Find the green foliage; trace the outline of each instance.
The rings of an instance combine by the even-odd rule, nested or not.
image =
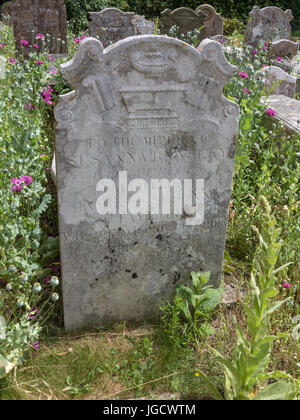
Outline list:
[[[184,341],[181,337],[183,337],[187,342],[201,340],[210,334],[215,333],[209,324],[210,319],[216,308],[220,303],[223,291],[222,288],[215,289],[207,285],[210,276],[210,272],[204,273],[199,273],[191,272],[192,282],[192,288],[182,285],[177,287],[173,305],[166,303],[161,306],[162,315],[161,320],[162,324],[162,328],[165,333],[168,340],[177,346]]]
[[[279,292],[276,288],[276,275],[286,267],[275,268],[281,247],[281,243],[279,239],[280,231],[276,226],[276,220],[266,199],[263,195],[260,199],[260,232],[256,227],[252,227],[259,238],[259,245],[256,254],[250,280],[250,293],[251,305],[244,304],[243,309],[247,317],[247,329],[243,329],[238,323],[235,317],[233,317],[237,338],[236,345],[230,359],[226,359],[216,350],[212,348],[218,362],[224,370],[225,381],[224,386],[224,396],[226,400],[238,400],[261,399],[293,399],[300,390],[300,383],[295,380],[284,372],[265,373],[268,367],[273,342],[282,338],[285,334],[280,334],[276,336],[268,334],[268,328],[271,315],[281,307],[288,299],[273,301]],[[268,380],[277,378],[289,379],[289,382],[278,382],[265,387],[257,396],[255,391],[257,386]],[[201,375],[208,383],[208,379],[201,371]],[[220,393],[215,393],[215,398],[220,399]]]

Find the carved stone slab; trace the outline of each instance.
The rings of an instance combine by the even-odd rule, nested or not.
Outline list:
[[[220,14],[216,13],[215,9],[210,5],[209,4],[205,4],[200,6],[196,9],[196,13],[203,12],[207,17],[204,22],[205,28],[203,35],[203,39],[206,38],[213,37],[217,35],[223,35],[224,27],[224,23],[222,18]]]
[[[276,57],[287,57],[291,59],[297,55],[298,49],[299,47],[297,42],[293,42],[289,40],[283,39],[285,40],[280,40],[273,42],[272,43],[271,48],[269,53],[271,58]]]
[[[281,39],[289,39],[291,32],[291,27],[290,23],[293,18],[291,10],[284,11],[277,7],[269,6],[262,9],[255,5],[250,13],[250,19],[248,23],[245,41],[254,47],[258,47],[261,42],[268,41],[275,41]]]
[[[204,26],[204,22],[207,18],[207,16],[204,12],[200,10],[198,12],[186,7],[181,7],[173,11],[171,9],[167,9],[161,12],[161,17],[159,26],[162,34],[167,35],[169,34],[170,30],[173,26],[177,26],[177,37],[180,38],[185,35],[189,32]],[[201,35],[202,36],[202,30]]]
[[[91,20],[88,31],[89,36],[97,38],[106,46],[128,37],[136,35],[141,35],[154,34],[155,28],[155,22],[147,21],[144,17],[131,12],[124,12],[116,8],[108,8],[98,12],[89,12]]]
[[[65,79],[75,87],[75,91],[61,96],[55,110],[56,126],[56,160],[59,208],[59,220],[65,320],[65,327],[70,330],[90,325],[112,323],[118,320],[142,320],[157,315],[157,307],[163,301],[171,298],[177,285],[189,281],[191,270],[211,270],[211,282],[219,284],[221,275],[238,127],[238,106],[223,96],[223,87],[237,69],[225,60],[220,43],[206,39],[196,49],[179,40],[162,36],[145,35],[125,39],[103,50],[101,42],[93,38],[85,38],[71,61],[60,66]],[[204,215],[202,219],[187,199],[176,199],[171,191],[172,211],[152,211],[154,180],[177,181],[183,185],[185,180],[193,180],[193,191],[203,204]],[[116,209],[104,214],[99,211],[103,178],[113,184],[109,193],[116,194]],[[137,180],[146,186],[142,188],[151,195],[151,200],[140,199],[140,208],[135,213],[132,209]],[[119,194],[129,194],[126,203],[119,198]],[[164,188],[161,200],[168,198]],[[125,172],[128,183],[128,190],[124,180]]]
[[[267,98],[267,107],[273,109],[277,114],[273,117],[275,120],[283,122],[288,131],[289,131],[293,134],[300,134],[300,126],[298,122],[300,119],[300,101],[287,97],[283,95],[273,95]],[[263,104],[265,101],[265,97],[260,98]]]
[[[47,44],[50,53],[57,54],[63,54],[67,53],[67,21],[66,8],[64,0],[14,0],[11,5],[11,17],[13,26],[16,45],[16,49],[25,56],[28,55],[28,47],[24,48],[20,41],[24,39],[28,41],[32,44],[33,42],[39,44],[39,40],[33,38],[32,31],[35,34],[40,33],[44,35],[50,34],[49,42]],[[61,41],[57,41],[59,37]]]
[[[12,1],[8,1],[4,3],[3,3],[0,8],[1,19],[3,23],[7,24],[5,25],[10,25],[11,7]]]
[[[272,95],[283,95],[289,97],[294,98],[295,94],[296,84],[296,78],[290,75],[282,69],[276,66],[272,66],[268,67],[265,67],[264,70],[266,73],[266,84],[265,84],[267,92],[268,92]]]

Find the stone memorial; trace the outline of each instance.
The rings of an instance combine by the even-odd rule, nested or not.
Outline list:
[[[8,1],[8,2],[3,3],[0,8],[1,19],[3,23],[7,24],[5,25],[10,25],[11,23],[10,24],[11,7],[12,1]]]
[[[283,95],[289,97],[294,98],[295,94],[296,84],[296,78],[290,75],[282,69],[276,66],[271,66],[269,67],[265,67],[264,70],[266,74],[266,83],[265,85],[267,93],[274,95]]]
[[[224,97],[222,89],[237,69],[226,61],[220,43],[206,39],[196,49],[179,40],[162,36],[143,35],[124,39],[104,50],[101,42],[93,38],[84,39],[72,60],[61,65],[62,75],[76,89],[61,97],[55,109],[56,127],[56,172],[59,208],[59,221],[65,324],[67,331],[89,326],[109,324],[119,320],[140,320],[156,317],[159,304],[173,296],[177,285],[189,282],[191,271],[210,270],[212,284],[220,284],[238,128],[238,106]]]
[[[181,38],[187,34],[187,33],[203,27],[207,16],[204,12],[200,10],[198,12],[186,7],[181,7],[173,11],[171,9],[167,9],[161,12],[161,17],[159,25],[159,29],[163,35],[169,35],[172,27],[176,27],[176,34],[177,38]],[[199,40],[203,38],[204,29],[202,29]]]
[[[215,9],[210,5],[209,4],[206,4],[199,6],[196,10],[197,13],[202,12],[207,16],[204,22],[205,30],[204,28],[203,35],[203,39],[213,37],[217,35],[223,35],[224,27],[224,23],[222,18],[220,14],[216,13]]]
[[[282,122],[287,130],[289,132],[293,135],[298,134],[300,135],[300,125],[298,122],[300,119],[300,101],[292,98],[287,97],[283,95],[272,95],[267,98],[267,101],[265,97],[261,97],[261,102],[267,106],[267,108],[270,108],[274,110],[276,114],[270,118],[279,122]]]
[[[289,40],[283,39],[285,40],[280,40],[273,42],[272,42],[269,54],[270,59],[271,58],[278,57],[291,59],[297,55],[298,49],[298,43]]]
[[[275,41],[281,39],[289,39],[291,32],[291,27],[290,23],[293,18],[291,10],[284,11],[277,7],[269,6],[262,9],[255,5],[250,13],[250,19],[247,26],[247,31],[245,39],[246,42],[254,47],[257,47],[265,41]]]
[[[67,21],[66,8],[64,0],[13,0],[11,7],[11,17],[13,26],[16,45],[16,49],[25,56],[28,56],[29,47],[25,47],[21,44],[21,40],[26,40],[32,43],[41,44],[41,39],[37,39],[33,37],[33,33],[38,34],[49,35],[47,42],[47,47],[51,54],[67,54]]]
[[[91,21],[87,33],[90,37],[98,38],[103,43],[105,47],[120,40],[131,36],[140,35],[154,34],[155,28],[155,22],[147,21],[144,17],[131,12],[124,12],[116,8],[108,8],[98,12],[91,12],[89,13]]]

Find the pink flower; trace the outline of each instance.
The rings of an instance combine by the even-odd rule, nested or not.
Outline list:
[[[16,178],[15,178],[11,180],[11,182],[13,185],[11,188],[12,192],[17,192],[21,191],[23,187],[20,180]]]
[[[78,38],[74,38],[74,42],[77,44],[78,43],[80,43],[80,39]]]
[[[59,72],[57,70],[53,70],[49,73],[53,74],[57,74]]]
[[[219,43],[221,43],[222,45],[223,42],[222,38],[221,40],[220,38]]]
[[[16,59],[12,57],[12,58],[9,59],[9,62],[13,64],[17,63],[17,60]]]
[[[270,116],[275,116],[276,115],[276,111],[270,108],[268,108],[267,110],[266,108],[266,113]]]
[[[265,46],[268,46],[268,42],[266,40],[264,43]]]
[[[279,57],[276,57],[277,62],[278,61],[282,61],[283,59],[284,58],[277,56]]]
[[[25,40],[22,40],[20,41],[23,46],[28,46],[29,45],[29,41]]]
[[[245,78],[245,79],[249,77],[247,73],[243,72],[240,72],[239,75],[240,77]]]
[[[51,92],[53,92],[53,88],[52,90],[51,86],[47,86],[49,87],[43,89],[43,91],[42,96],[47,105],[52,105],[53,102],[51,101],[52,97],[51,96]]]
[[[35,49],[39,49],[39,46],[37,44],[33,44],[33,46]]]
[[[292,287],[293,286],[289,283],[285,282],[283,284],[283,288],[288,289]]]
[[[262,67],[264,68],[269,67],[267,65],[263,64]]]
[[[40,39],[44,39],[45,37],[43,34],[39,33],[37,33],[36,36],[36,38]]]
[[[44,154],[40,154],[40,157],[44,157],[45,155]]]
[[[26,110],[35,109],[35,106],[34,105],[30,103],[26,103],[25,106],[25,108]]]
[[[36,60],[35,64],[36,63],[38,65],[40,65],[44,63],[42,60]]]
[[[55,59],[53,59],[55,58],[49,55],[48,57],[50,60],[50,61],[54,62]]]
[[[263,48],[263,51],[267,50],[267,47],[265,45]]]
[[[246,88],[243,89],[243,94],[250,94],[251,92],[251,90]]]
[[[1,43],[0,46],[2,48],[6,47],[4,46],[6,45]]]
[[[255,49],[253,49],[252,52],[253,55],[257,54]]]
[[[82,37],[80,39],[81,41],[87,38],[87,36],[86,35],[82,35]]]
[[[33,181],[32,177],[27,175],[25,176],[20,177],[19,181],[22,182],[24,182],[26,186],[29,186]]]

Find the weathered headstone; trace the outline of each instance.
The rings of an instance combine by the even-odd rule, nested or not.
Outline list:
[[[1,19],[3,23],[7,24],[5,25],[9,25],[11,24],[10,20],[11,21],[10,17],[11,13],[11,7],[12,1],[8,1],[8,2],[3,3],[0,8]]]
[[[289,40],[283,39],[285,40],[280,40],[273,42],[272,42],[270,50],[269,55],[270,58],[279,57],[283,58],[287,57],[291,59],[297,55],[298,49],[298,43],[293,42]]]
[[[34,43],[41,44],[42,40],[34,38],[36,34],[49,35],[46,39],[46,43],[50,53],[57,54],[63,54],[67,53],[67,21],[66,8],[64,0],[14,0],[11,5],[11,17],[13,26],[16,45],[17,50],[27,56],[30,47],[25,47],[21,44],[21,40],[29,41],[31,46]]]
[[[300,123],[299,125],[300,117],[300,101],[292,98],[287,97],[283,95],[272,95],[267,98],[267,101],[265,97],[260,98],[262,103],[267,103],[266,107],[273,109],[276,114],[271,118],[279,122],[282,122],[287,130],[292,134],[300,134]]]
[[[223,35],[224,27],[224,23],[222,18],[220,14],[216,13],[215,9],[210,5],[208,4],[203,4],[205,5],[200,5],[196,10],[197,13],[202,12],[207,16],[204,22],[205,28],[203,32],[203,39],[206,38],[213,37],[217,35]]]
[[[56,127],[56,160],[59,207],[59,218],[65,323],[66,329],[70,330],[90,325],[111,323],[117,320],[140,320],[154,316],[160,302],[171,298],[177,285],[189,281],[191,270],[211,270],[211,282],[219,284],[221,275],[238,127],[238,105],[223,97],[223,87],[237,69],[225,60],[220,43],[206,39],[202,42],[197,50],[179,40],[162,36],[146,35],[124,39],[103,51],[102,43],[92,37],[83,40],[73,59],[61,66],[63,76],[75,87],[75,91],[62,96],[55,109]],[[191,184],[198,201],[192,204]]]
[[[245,39],[246,42],[254,47],[257,47],[265,41],[275,41],[281,39],[289,39],[291,32],[291,27],[290,23],[293,18],[291,10],[284,11],[277,7],[269,6],[262,9],[255,5],[250,13],[250,19],[247,26],[247,31]]]
[[[296,78],[290,75],[282,69],[276,66],[271,66],[269,67],[265,67],[264,70],[266,74],[266,82],[265,86],[268,93],[272,95],[283,95],[289,97],[294,98],[295,94],[296,82]]]
[[[124,12],[116,8],[108,8],[98,12],[89,12],[91,20],[88,31],[89,36],[97,38],[106,46],[116,42],[127,37],[138,35],[154,34],[155,28],[155,22],[147,21],[144,17],[131,12]]]
[[[176,34],[178,38],[185,36],[188,32],[192,32],[193,30],[198,29],[204,26],[204,22],[207,18],[207,15],[202,11],[198,11],[198,12],[186,7],[181,7],[173,11],[171,9],[167,9],[161,12],[161,17],[159,25],[160,30],[163,35],[169,35],[170,31],[172,27],[177,27],[177,32]],[[200,38],[203,38],[202,35],[204,33],[202,29]]]

